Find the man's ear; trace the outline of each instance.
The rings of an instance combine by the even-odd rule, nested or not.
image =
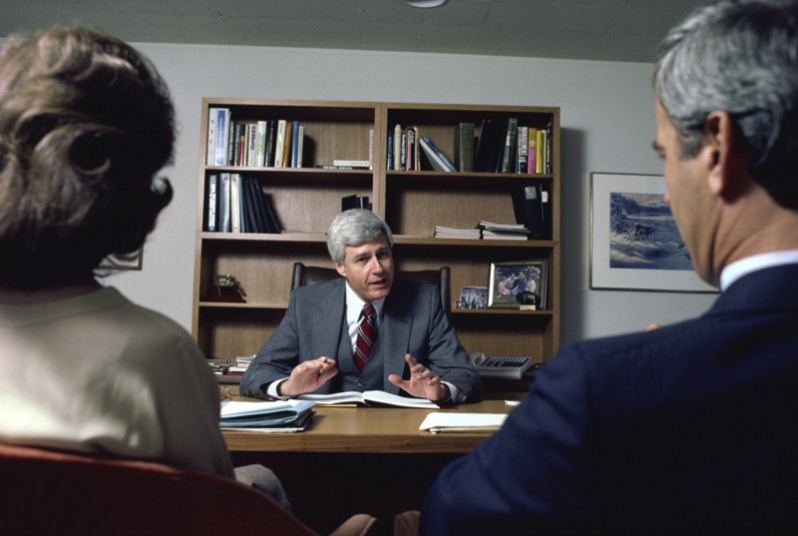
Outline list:
[[[715,110],[708,115],[705,123],[706,137],[706,144],[701,152],[708,169],[708,184],[711,192],[715,194],[726,198],[733,197],[736,185],[735,180],[745,162],[744,155],[740,148],[734,124],[730,115],[725,110]]]
[[[346,272],[345,267],[343,262],[336,261],[335,264],[335,268],[338,273],[343,277],[346,277]]]

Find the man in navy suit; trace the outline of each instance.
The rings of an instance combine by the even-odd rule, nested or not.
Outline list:
[[[430,490],[420,516],[422,535],[590,534],[766,534],[798,532],[798,192],[798,5],[794,2],[726,0],[699,10],[668,34],[659,49],[655,77],[657,133],[654,146],[663,158],[667,197],[697,273],[722,291],[712,308],[699,318],[645,332],[566,345],[544,365],[525,399],[511,413],[500,431],[443,470]]]
[[[431,284],[395,278],[392,251],[392,234],[386,223],[370,210],[355,209],[343,212],[334,219],[327,234],[327,245],[336,269],[342,277],[329,282],[301,287],[292,292],[284,319],[250,365],[241,381],[241,393],[268,398],[287,398],[311,392],[322,393],[349,391],[381,390],[394,394],[404,394],[443,403],[477,402],[481,397],[481,382],[444,311],[439,291]],[[365,304],[371,304],[375,310],[376,336],[364,367],[360,370],[355,359],[358,331],[362,319],[361,312]]]

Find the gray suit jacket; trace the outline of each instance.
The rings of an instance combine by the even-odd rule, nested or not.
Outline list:
[[[428,367],[443,380],[456,386],[469,402],[480,401],[482,388],[480,380],[445,313],[437,290],[433,285],[409,280],[396,279],[389,295],[385,301],[377,339],[372,350],[372,359],[383,364],[382,373],[365,380],[361,390],[378,389],[395,394],[404,394],[399,388],[388,381],[388,374],[397,374],[409,380],[409,371],[403,357],[409,353],[420,363]],[[345,280],[341,278],[329,282],[301,287],[291,293],[288,309],[282,321],[271,337],[259,351],[243,377],[240,388],[241,394],[264,397],[267,386],[273,381],[287,377],[299,362],[315,359],[323,355],[339,361],[339,374],[319,389],[317,393],[327,393],[339,391],[346,378],[348,360],[352,360],[350,344],[342,344],[343,325],[345,320]]]

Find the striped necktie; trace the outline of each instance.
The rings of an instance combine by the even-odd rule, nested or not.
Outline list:
[[[368,303],[363,306],[361,314],[362,319],[358,330],[355,347],[354,357],[357,368],[362,372],[370,356],[371,350],[377,334],[376,327],[376,312],[372,304]]]

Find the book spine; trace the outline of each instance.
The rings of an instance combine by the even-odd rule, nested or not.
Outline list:
[[[543,138],[544,136],[544,132],[542,129],[538,129],[536,136],[536,163],[535,172],[539,174],[543,173],[544,168],[543,159],[544,161],[543,154],[544,142]]]
[[[295,168],[299,167],[297,161],[297,154],[299,141],[299,121],[293,121],[292,126],[292,132],[291,155],[291,163],[290,167]]]
[[[296,165],[295,167],[299,168],[303,167],[304,138],[304,125],[300,124],[298,128],[297,144]]]
[[[231,229],[232,233],[241,233],[241,192],[240,175],[237,173],[232,173],[230,177],[230,190],[231,194],[230,201],[230,207]]]
[[[527,163],[527,174],[536,174],[537,158],[537,128],[530,127],[528,130],[528,140]]]
[[[524,126],[518,126],[517,143],[517,155],[515,172],[520,174],[527,173],[528,159],[528,127]]]
[[[236,129],[239,123],[231,120],[230,121],[228,131],[226,163],[225,165],[235,165],[236,160],[234,156],[236,147],[237,146]]]
[[[275,158],[276,133],[277,123],[275,120],[268,120],[268,130],[266,154],[266,161],[265,165],[268,167],[273,167]]]
[[[501,172],[506,173],[513,172],[515,167],[516,137],[517,136],[518,120],[514,117],[510,117],[507,121],[504,149],[502,155]]]
[[[401,169],[401,149],[402,129],[400,124],[397,124],[394,129],[393,140],[393,169],[397,171]]]
[[[267,132],[267,125],[265,120],[258,120],[256,129],[257,133],[257,150],[255,162],[255,167],[264,167],[265,165],[266,142]]]
[[[353,168],[364,168],[364,169],[369,167],[370,162],[366,160],[361,160],[339,159],[333,159],[333,166],[345,166]]]
[[[218,212],[219,218],[219,231],[224,232],[231,232],[230,207],[230,198],[231,192],[230,177],[230,173],[224,172],[219,175],[220,180],[219,185],[219,208]]]
[[[430,149],[436,153],[443,164],[448,170],[453,172],[457,171],[455,167],[448,159],[443,152],[439,150],[431,140],[426,136],[421,136],[422,141],[426,142]]]
[[[293,137],[293,121],[286,121],[284,140],[282,167],[287,168],[291,167],[291,157]]]
[[[216,138],[217,126],[218,108],[208,108],[208,132],[206,152],[206,165],[210,166],[215,165],[215,158]]]
[[[216,137],[214,165],[223,166],[227,163],[226,157],[227,153],[227,142],[229,130],[228,131],[229,109],[219,108],[217,110]]]
[[[217,223],[218,188],[218,174],[209,174],[207,178],[205,206],[206,210],[206,216],[205,231],[210,232],[215,232],[218,230]]]
[[[461,172],[470,172],[474,170],[474,158],[475,124],[471,122],[461,122],[458,126],[455,138],[455,159],[457,167]]]
[[[284,148],[285,144],[286,126],[286,120],[280,119],[277,124],[277,134],[275,150],[275,156],[274,167],[278,168],[283,167]]]
[[[387,159],[386,157],[387,165],[387,170],[393,170],[393,156],[394,152],[393,145],[393,133],[389,131],[387,142]]]
[[[258,141],[257,123],[252,123],[248,125],[247,152],[247,161],[246,165],[250,167],[255,167],[257,159]]]
[[[372,127],[369,131],[369,169],[371,170],[373,169],[374,155],[374,146],[375,140],[374,136],[375,132]]]

